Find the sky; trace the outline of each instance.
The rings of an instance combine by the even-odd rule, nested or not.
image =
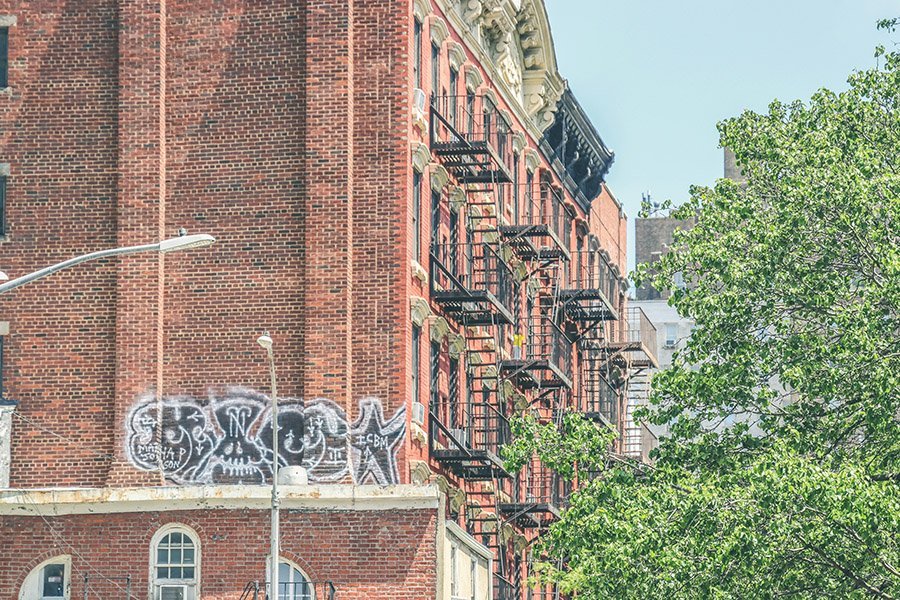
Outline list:
[[[634,267],[633,224],[639,210],[642,193],[649,191],[655,201],[684,202],[691,184],[711,185],[723,170],[722,150],[718,148],[717,122],[748,109],[762,112],[774,98],[784,101],[809,98],[818,88],[845,89],[847,76],[854,70],[874,67],[874,46],[899,40],[875,29],[877,19],[900,16],[900,0],[546,0],[559,68],[606,143],[617,155],[607,181],[625,209],[629,219],[629,269]]]

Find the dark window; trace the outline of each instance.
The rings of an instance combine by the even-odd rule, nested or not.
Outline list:
[[[532,171],[528,170],[526,172],[526,182],[525,186],[526,188],[525,197],[527,205],[526,206],[526,212],[530,223],[535,223],[532,219],[534,216],[533,188],[534,180],[534,175]]]
[[[475,121],[475,115],[476,97],[474,91],[467,91],[466,101],[467,121],[467,133],[472,134],[474,133]]]
[[[413,256],[415,260],[421,262],[421,228],[420,224],[421,206],[421,197],[422,177],[420,173],[414,170],[413,177],[412,219],[413,251]]]
[[[42,571],[42,598],[62,598],[64,595],[65,581],[65,564],[51,564],[44,567]]]
[[[411,377],[412,397],[414,402],[420,402],[419,381],[420,357],[420,347],[421,329],[418,325],[413,325],[412,334],[412,356]]]
[[[0,236],[6,235],[7,231],[6,220],[6,190],[7,178],[0,174]]]
[[[4,336],[0,336],[0,401],[4,400],[4,379],[3,375],[4,357]]]
[[[449,220],[449,241],[450,239],[449,251],[450,269],[452,274],[457,275],[458,261],[459,235],[459,216],[458,211],[451,208]]]
[[[454,358],[450,358],[449,365],[448,397],[449,419],[448,427],[456,429],[459,428],[459,397],[460,393],[459,384],[459,360]]]
[[[519,181],[519,154],[513,154],[513,182],[512,197],[513,223],[518,224],[519,222],[519,202],[520,198]]]
[[[4,27],[0,29],[0,89],[4,88],[8,86],[8,38],[9,28]]]
[[[418,19],[414,19],[414,62],[413,66],[414,72],[414,81],[415,87],[421,89],[422,87],[421,75],[422,57],[422,24]]]
[[[441,192],[432,190],[431,221],[431,239],[432,247],[436,250],[439,250],[435,247],[440,243],[440,227],[441,205]],[[437,251],[435,255],[439,255]]]
[[[450,71],[449,89],[450,101],[450,121],[453,126],[456,127],[457,113],[457,103],[458,85],[459,73],[457,69],[451,66]]]
[[[440,403],[439,386],[440,364],[440,356],[441,344],[436,342],[431,342],[431,348],[430,371],[430,389],[431,409],[432,413],[436,414]]]
[[[440,77],[440,48],[437,44],[432,44],[431,58],[432,78],[432,94],[437,95],[439,89]]]

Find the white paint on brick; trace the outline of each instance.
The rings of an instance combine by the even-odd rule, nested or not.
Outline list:
[[[159,487],[23,490],[0,491],[0,516],[13,515],[34,515],[51,516],[85,514],[103,514],[187,510],[211,510],[269,509],[271,501],[271,487],[265,486],[221,485]],[[294,510],[378,511],[399,510],[436,509],[440,506],[441,494],[436,485],[361,486],[338,484],[314,486],[279,486],[281,509]]]

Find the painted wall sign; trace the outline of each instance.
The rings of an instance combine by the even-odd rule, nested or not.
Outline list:
[[[144,397],[134,406],[127,419],[126,454],[133,464],[143,470],[156,471],[161,468],[166,478],[177,483],[259,484],[271,479],[272,467],[272,421],[269,397],[246,388],[230,388],[220,395],[212,395],[205,402],[186,396],[166,396],[161,403],[161,420],[158,414],[159,404],[154,397]],[[360,412],[356,422],[349,424],[344,409],[328,399],[316,399],[305,403],[298,399],[279,400],[279,441],[278,456],[280,466],[305,466],[311,483],[339,482],[349,477],[354,483],[387,485],[400,482],[396,455],[405,437],[406,425],[405,407],[401,407],[389,420],[385,420],[381,401],[375,397],[360,400]],[[158,422],[162,425],[161,435],[157,436]]]

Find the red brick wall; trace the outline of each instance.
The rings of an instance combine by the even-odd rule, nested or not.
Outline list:
[[[0,242],[1,269],[14,278],[79,254],[117,245],[118,72],[116,67],[118,39],[116,1],[105,0],[24,2],[0,0],[0,14],[17,16],[17,24],[10,31],[10,96],[0,93],[0,161],[12,165],[7,194],[8,239]],[[110,409],[116,382],[115,312],[117,291],[117,262],[108,260],[87,264],[13,291],[0,299],[0,318],[10,322],[10,336],[5,340],[4,361],[5,395],[20,402],[19,410],[38,426],[14,418],[12,485],[99,485],[106,479],[113,442],[113,415]],[[47,428],[72,440],[67,443],[45,432]]]
[[[201,554],[201,593],[204,600],[237,600],[248,581],[265,581],[265,563],[269,547],[269,512],[256,510],[181,511],[52,517],[45,521],[38,517],[0,517],[0,531],[4,531],[4,544],[0,545],[0,599],[15,599],[28,572],[43,561],[63,553],[73,556],[71,598],[82,598],[84,572],[91,576],[92,599],[125,596],[114,584],[98,576],[132,576],[132,594],[138,598],[147,597],[151,538],[161,526],[171,523],[185,524],[198,534]],[[315,581],[332,580],[342,600],[423,600],[436,597],[436,510],[421,510],[337,512],[291,510],[281,512],[282,555],[296,563]]]
[[[205,398],[212,389],[238,385],[269,393],[265,354],[254,341],[265,330],[275,339],[280,396],[335,399],[354,421],[361,397],[378,396],[388,417],[406,402],[408,313],[405,253],[406,178],[408,174],[407,2],[151,0],[0,2],[0,13],[19,17],[11,36],[13,97],[0,96],[0,162],[12,163],[8,194],[10,239],[0,242],[4,270],[14,277],[87,251],[172,237],[180,229],[217,236],[214,247],[159,257],[149,254],[90,264],[19,290],[0,301],[2,319],[12,322],[6,355],[6,391],[33,425],[15,420],[12,486],[158,484],[159,477],[136,472],[124,457],[124,419],[139,397],[156,392]]]

